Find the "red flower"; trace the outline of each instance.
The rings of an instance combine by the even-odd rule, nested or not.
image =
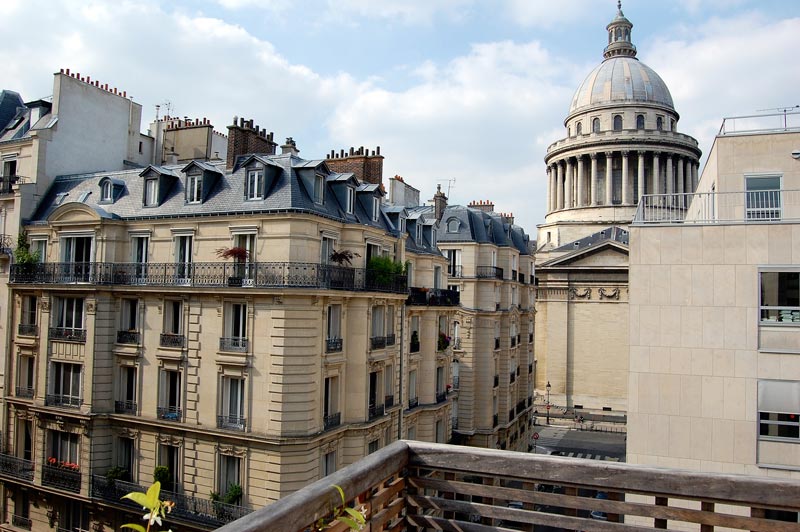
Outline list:
[[[55,465],[57,461],[58,460],[54,457],[49,457],[48,460],[48,464],[53,465]]]

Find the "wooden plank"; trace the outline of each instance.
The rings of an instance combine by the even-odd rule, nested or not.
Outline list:
[[[508,530],[482,524],[460,521],[452,521],[431,516],[419,515],[408,516],[408,521],[410,525],[414,525],[419,530],[440,530],[444,532],[496,532],[499,530]]]
[[[645,503],[617,501],[611,497],[607,500],[585,497],[579,497],[541,492],[520,490],[515,488],[493,487],[496,499],[555,507],[602,511],[609,515],[614,514],[647,517],[666,521],[668,520],[762,532],[800,532],[800,524],[780,522],[770,520],[710,512],[673,506],[657,506]],[[481,495],[487,487],[480,485],[457,481],[441,481],[426,479],[411,478],[407,480],[410,486],[469,495]]]
[[[670,470],[631,464],[606,462],[475,448],[465,448],[414,441],[409,443],[410,465],[460,472],[468,471],[476,474],[542,482],[552,484],[665,496],[669,498],[700,499],[716,502],[731,502],[762,507],[797,511],[800,481],[724,474]]]
[[[394,500],[385,508],[376,513],[370,520],[373,526],[373,529],[378,529],[382,530],[385,524],[398,515],[399,515],[402,510],[405,506],[405,498],[399,498]]]
[[[706,502],[705,501],[701,503],[701,511],[708,512],[712,514],[715,512],[715,507],[714,503]],[[702,524],[699,532],[714,532],[714,527],[707,524]]]
[[[654,520],[654,528],[659,529],[667,529],[667,519],[658,518]],[[655,505],[658,506],[668,507],[669,506],[668,502],[668,498],[656,496],[655,499]]]
[[[398,495],[406,486],[405,478],[397,477],[386,486],[382,488],[370,498],[373,507],[382,507],[390,500]]]

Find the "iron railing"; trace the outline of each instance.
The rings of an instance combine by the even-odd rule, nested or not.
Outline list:
[[[427,288],[411,287],[409,290],[409,295],[406,301],[406,305],[444,306],[458,306],[460,303],[460,295],[459,291],[439,288]]]
[[[59,394],[46,394],[45,399],[45,405],[48,406],[68,407],[75,408],[80,407],[81,403],[81,397]]]
[[[21,284],[64,284],[85,283],[97,285],[177,287],[229,287],[229,279],[240,275],[241,265],[227,262],[166,263],[66,262],[62,263],[16,264],[11,265],[10,282]],[[407,276],[380,272],[363,268],[354,268],[315,263],[295,262],[248,263],[248,276],[241,286],[259,288],[324,288],[353,291],[374,291],[396,293],[407,293]]]
[[[326,353],[341,352],[343,349],[343,338],[328,338],[326,341]]]
[[[33,398],[35,390],[32,386],[17,386],[15,389],[15,396],[19,398]]]
[[[84,329],[57,327],[51,327],[49,330],[49,339],[53,340],[73,342],[84,343],[86,342],[86,330]]]
[[[476,278],[488,278],[503,279],[504,270],[502,268],[494,266],[476,266]]]
[[[157,406],[157,418],[170,421],[182,421],[182,411],[181,407],[175,406]]]
[[[174,492],[162,491],[160,499],[173,501],[175,504],[168,519],[182,520],[191,523],[201,525],[205,528],[214,529],[241,518],[253,511],[248,508]],[[125,494],[136,491],[147,492],[147,487],[130,482],[118,480],[110,480],[102,475],[92,475],[91,486],[91,497],[113,506],[131,511],[139,510],[141,507],[129,499],[121,499]]]
[[[383,404],[370,404],[368,408],[368,420],[372,420],[379,417],[383,416],[385,413],[385,408]]]
[[[408,403],[408,409],[412,409],[417,407],[419,405],[419,401],[418,397],[412,397],[414,398],[409,398]]]
[[[247,352],[249,344],[248,339],[244,337],[221,337],[219,341],[219,351],[240,352]]]
[[[2,453],[0,456],[0,475],[8,476],[27,481],[32,481],[34,476],[34,468],[35,466],[33,461],[20,458],[8,454]]]
[[[447,272],[449,277],[459,278],[463,277],[463,265],[448,264],[448,272]]]
[[[437,392],[435,396],[435,399],[437,404],[445,402],[447,398],[447,396],[446,392],[442,391],[443,392]]]
[[[183,334],[167,333],[160,333],[160,347],[179,348],[184,348],[186,344],[186,338]]]
[[[327,415],[323,417],[323,424],[324,430],[328,430],[336,427],[341,424],[341,412],[336,413]]]
[[[22,176],[12,175],[6,176],[0,176],[0,194],[4,195],[7,194],[11,194],[14,192],[13,187],[15,184],[24,182],[24,178]]]
[[[37,324],[27,324],[19,323],[18,326],[18,335],[23,336],[38,336],[39,332]]]
[[[384,398],[384,402],[385,408],[389,408],[393,406],[394,406],[394,395],[385,395]]]
[[[409,349],[410,353],[415,353],[420,351],[420,343],[421,342],[417,341],[416,342],[412,340],[413,341],[410,341]]]
[[[117,331],[117,343],[120,344],[138,345],[140,340],[140,335],[139,331]]]
[[[375,350],[378,349],[382,349],[386,347],[387,343],[385,336],[375,336],[370,338],[371,349]]]
[[[45,463],[42,467],[42,485],[56,488],[76,493],[80,493],[81,483],[81,474],[79,470],[73,470],[58,466],[53,466]]]
[[[136,401],[128,400],[116,400],[115,403],[115,413],[132,415],[136,415],[138,411],[138,406]]]
[[[32,526],[32,521],[30,518],[17,515],[12,515],[11,523],[14,527],[23,529],[27,530],[31,530]]]
[[[385,337],[386,339],[386,346],[391,346],[395,345],[396,341],[396,335],[394,334],[390,334]]]
[[[217,427],[223,429],[241,431],[246,431],[246,418],[241,416],[233,415],[217,415]]]

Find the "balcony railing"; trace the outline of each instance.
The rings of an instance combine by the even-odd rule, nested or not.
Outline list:
[[[512,529],[609,531],[671,529],[712,530],[725,528],[779,532],[797,527],[779,519],[800,511],[800,481],[739,475],[693,472],[595,460],[580,460],[518,452],[400,440],[219,530],[223,532],[259,531],[288,532],[310,529],[320,520],[330,521],[332,509],[342,504],[331,485],[340,486],[343,491],[368,509],[365,530],[481,530]],[[509,505],[508,501],[519,501],[521,505]]]
[[[54,340],[84,343],[86,342],[86,330],[82,329],[58,327],[51,327],[49,330],[49,339]]]
[[[19,398],[33,398],[35,390],[32,386],[17,386],[15,389],[15,396]]]
[[[170,421],[182,421],[182,408],[175,406],[157,406],[157,418]]]
[[[219,351],[238,352],[247,352],[249,344],[248,339],[243,337],[221,337],[219,343]]]
[[[138,345],[140,340],[140,335],[139,331],[117,331],[117,343],[120,344]]]
[[[186,339],[184,335],[180,334],[170,333],[160,333],[160,347],[177,348],[181,348],[185,347],[186,343]]]
[[[326,343],[326,353],[341,352],[343,348],[343,338],[327,338]]]
[[[0,176],[0,195],[12,194],[14,185],[19,182],[24,182],[24,178],[22,176],[12,175],[6,176]]]
[[[231,415],[217,415],[217,427],[223,429],[241,431],[246,431],[246,418],[241,416]]]
[[[323,424],[324,430],[328,430],[336,427],[341,424],[341,412],[336,413],[327,415],[323,417]]]
[[[476,266],[476,278],[486,278],[503,279],[504,270],[502,268],[494,266]]]
[[[437,404],[445,402],[447,398],[447,396],[446,392],[442,391],[443,392],[437,392],[435,398]]]
[[[415,353],[420,351],[420,343],[421,342],[417,341],[416,342],[412,340],[413,341],[410,341],[409,349],[410,353]]]
[[[459,291],[439,288],[427,288],[411,287],[409,290],[409,295],[406,302],[407,305],[445,306],[458,306],[460,303],[460,295]]]
[[[18,528],[27,530],[31,530],[32,526],[32,521],[30,518],[17,515],[12,515],[11,522],[12,526]]]
[[[228,288],[230,277],[240,277],[242,265],[228,262],[180,263],[144,263],[79,262],[69,263],[11,264],[10,282],[25,284],[64,284],[85,283],[97,285],[132,286]],[[405,275],[391,274],[365,269],[315,263],[292,262],[247,263],[247,282],[242,284],[247,288],[323,288],[353,291],[376,291],[402,294],[407,292],[407,279]]]
[[[396,344],[396,335],[394,334],[390,334],[386,336],[386,346],[392,346]]]
[[[463,277],[463,265],[448,264],[448,277],[459,278]]]
[[[59,394],[47,394],[45,397],[45,406],[51,406],[66,407],[77,408],[81,406],[81,397]]]
[[[385,336],[375,336],[370,338],[371,349],[375,350],[377,349],[381,349],[385,348],[387,344],[387,340]]]
[[[800,220],[800,190],[778,189],[774,190],[723,192],[709,192],[644,195],[640,200],[633,222],[636,225],[667,224],[694,224],[788,222]]]
[[[19,323],[18,326],[18,335],[23,336],[38,336],[39,332],[38,331],[38,326],[35,324],[27,324]]]
[[[411,409],[415,408],[419,405],[419,401],[418,397],[413,397],[415,398],[409,398],[408,403],[408,408]]]
[[[56,488],[76,493],[80,493],[81,483],[81,474],[79,470],[74,470],[58,466],[54,466],[47,464],[43,464],[42,469],[42,485]]]
[[[115,413],[132,415],[136,415],[138,411],[138,406],[136,401],[126,400],[119,400],[115,402]]]
[[[453,338],[453,349],[456,350],[461,350],[462,348],[462,341],[461,337],[457,337]]]
[[[385,395],[384,398],[384,402],[385,408],[389,408],[394,406],[394,395]]]
[[[0,454],[0,475],[8,476],[27,481],[32,481],[34,476],[34,462],[20,458],[7,454]]]
[[[199,525],[205,528],[214,529],[241,518],[252,512],[249,508],[178,493],[162,491],[160,499],[174,501],[175,505],[168,517],[169,520],[180,520]],[[129,499],[121,499],[127,493],[135,491],[146,492],[148,488],[134,483],[118,480],[110,481],[103,475],[92,475],[91,488],[91,497],[118,508],[135,512],[142,508]]]
[[[385,413],[385,409],[383,404],[374,405],[376,404],[371,404],[368,408],[368,420],[372,420],[379,417],[383,416]]]

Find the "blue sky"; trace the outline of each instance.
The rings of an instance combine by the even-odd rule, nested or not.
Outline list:
[[[305,158],[321,158],[332,149],[381,146],[385,159],[385,177],[399,174],[431,198],[437,182],[450,187],[451,204],[491,198],[500,211],[514,212],[517,221],[535,236],[535,225],[543,221],[546,189],[543,159],[548,144],[564,136],[563,120],[575,87],[602,58],[606,24],[616,14],[616,0],[319,0],[91,1],[3,0],[5,27],[0,87],[19,91],[26,100],[43,97],[52,93],[52,73],[63,67],[123,89],[144,107],[145,123],[153,119],[156,104],[171,101],[175,116],[208,117],[223,133],[234,115],[250,118],[282,140],[292,135]],[[633,36],[641,60],[656,70],[669,86],[681,117],[679,129],[696,137],[706,153],[723,117],[800,103],[797,52],[800,47],[800,21],[795,0],[626,0],[622,9],[634,25]]]

